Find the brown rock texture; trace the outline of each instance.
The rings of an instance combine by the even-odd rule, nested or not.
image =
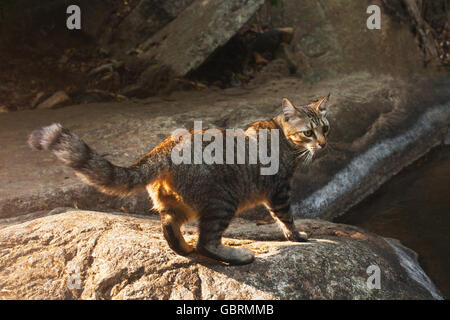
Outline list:
[[[431,299],[431,293],[411,277],[388,242],[382,238],[354,227],[317,220],[296,220],[298,229],[307,233],[310,239],[307,243],[283,242],[281,233],[274,224],[255,227],[254,223],[236,218],[225,235],[224,243],[237,247],[241,246],[254,250],[256,254],[256,261],[250,265],[235,267],[227,266],[199,256],[181,257],[170,250],[161,233],[158,219],[97,212],[72,210],[67,212],[14,225],[5,226],[0,229],[0,298],[5,299],[274,299]],[[368,289],[366,269],[371,265],[377,265],[381,271],[381,289]],[[191,243],[196,242],[197,232],[191,224],[184,229],[185,238]]]

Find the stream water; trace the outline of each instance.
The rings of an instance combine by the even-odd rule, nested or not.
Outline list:
[[[395,238],[419,254],[419,262],[421,266],[446,298],[450,298],[450,150],[450,146],[436,148],[401,172],[384,185],[375,193],[340,217],[336,218],[335,222],[355,225],[385,237]]]

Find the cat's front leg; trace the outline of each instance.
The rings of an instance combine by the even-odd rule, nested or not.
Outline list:
[[[282,213],[269,210],[270,213],[275,220],[282,231],[286,239],[286,240],[290,241],[299,242],[307,242],[307,239],[301,236],[299,232],[296,230],[294,221],[292,215],[289,210],[285,212]]]
[[[301,242],[305,242],[308,240],[301,236],[295,227],[290,200],[290,189],[288,185],[284,185],[271,195],[269,201],[266,206],[272,216],[282,231],[285,237],[289,241]]]

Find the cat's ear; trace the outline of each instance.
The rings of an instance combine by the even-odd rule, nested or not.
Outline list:
[[[286,98],[283,98],[282,103],[282,109],[285,121],[289,121],[296,113],[296,110],[292,103]]]
[[[330,96],[330,92],[329,94],[325,96],[320,99],[318,100],[320,101],[315,102],[313,106],[317,112],[322,113],[320,114],[325,114],[327,110],[327,104]]]

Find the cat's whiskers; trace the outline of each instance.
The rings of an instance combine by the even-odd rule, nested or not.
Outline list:
[[[309,152],[309,150],[307,149],[297,149],[299,150],[295,150],[294,153],[296,155],[303,155]]]
[[[306,155],[310,153],[310,151],[306,148],[302,148],[300,149],[301,148],[294,150],[294,154],[297,159],[301,159],[302,158]]]
[[[303,161],[302,165],[306,167],[307,166],[311,163],[314,155],[314,148],[312,148],[308,146],[309,147],[302,147],[295,150],[294,153],[296,154],[296,158],[299,160],[303,160]]]
[[[308,153],[306,156],[306,157],[303,163],[304,166],[307,167],[312,163],[313,153]]]

